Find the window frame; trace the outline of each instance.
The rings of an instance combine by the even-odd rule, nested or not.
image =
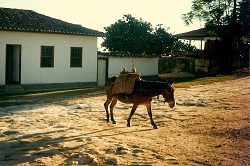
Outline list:
[[[81,47],[70,47],[70,68],[82,68],[83,62],[82,63],[83,52],[83,48]],[[74,55],[73,57],[73,49],[77,49],[77,56]],[[77,58],[79,63],[80,61],[80,63],[76,65],[77,64],[72,64],[76,61],[73,60],[77,60]]]
[[[42,45],[41,47],[41,51],[40,55],[41,53],[40,58],[40,67],[43,68],[54,68],[54,46],[46,46]],[[43,66],[43,61],[42,63],[43,59],[44,58],[51,58],[51,66]],[[51,55],[51,56],[44,55],[44,54],[48,54],[43,52],[43,48],[52,48]]]

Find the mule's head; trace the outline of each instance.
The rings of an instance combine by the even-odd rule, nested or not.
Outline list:
[[[162,92],[162,96],[164,97],[165,101],[165,102],[169,103],[170,108],[173,108],[175,105],[174,90],[172,86],[171,85],[173,84],[174,80],[170,80],[172,81],[166,81],[168,82],[164,83],[164,88]]]

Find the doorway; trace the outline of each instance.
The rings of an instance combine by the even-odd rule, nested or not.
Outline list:
[[[98,86],[104,86],[106,82],[107,78],[108,70],[108,59],[104,58],[98,58],[98,79],[97,77],[98,81],[97,82]]]
[[[6,47],[6,85],[20,84],[21,82],[21,45],[13,45],[7,44]]]

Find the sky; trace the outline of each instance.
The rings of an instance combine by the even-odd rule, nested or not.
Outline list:
[[[154,28],[156,25],[161,24],[166,29],[171,28],[167,31],[173,34],[181,33],[201,28],[201,23],[195,22],[189,26],[186,26],[181,18],[182,14],[189,12],[191,10],[192,0],[0,0],[0,7],[14,8],[19,9],[25,9],[32,10],[41,14],[62,20],[68,22],[75,24],[79,24],[83,26],[91,29],[98,30],[104,32],[104,28],[114,23],[118,20],[122,18],[126,14],[130,14],[137,19],[141,19],[151,23]],[[100,43],[102,42],[102,39],[98,39],[98,49],[101,49]]]

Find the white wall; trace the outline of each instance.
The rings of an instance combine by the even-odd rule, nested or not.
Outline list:
[[[82,82],[97,82],[97,37],[80,36],[72,35],[49,34],[37,33],[15,32],[4,31],[0,31],[0,85],[5,85],[5,68],[6,48],[6,44],[14,44],[21,45],[21,84],[31,84],[54,83],[59,83]],[[54,46],[54,68],[41,68],[40,66],[41,46]],[[70,68],[70,47],[83,47],[82,68]]]
[[[158,58],[120,58],[110,57],[109,59],[108,76],[109,78],[115,75],[117,76],[123,69],[124,68],[125,68],[129,71],[131,71],[133,67],[134,66],[137,70],[137,71],[141,73],[141,76],[158,75]]]

